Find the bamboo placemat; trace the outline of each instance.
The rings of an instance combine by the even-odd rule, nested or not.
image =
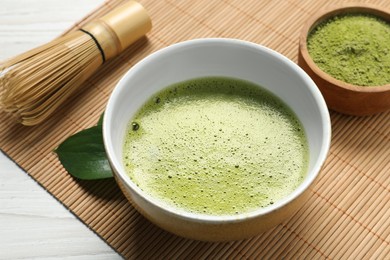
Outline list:
[[[157,228],[137,213],[121,194],[113,179],[101,181],[80,181],[73,178],[64,170],[52,151],[67,137],[96,123],[105,106],[110,93],[121,76],[132,66],[150,53],[176,42],[201,37],[229,37],[242,39],[265,45],[297,62],[297,55],[299,31],[305,21],[319,8],[339,1],[318,0],[252,1],[231,0],[215,1],[168,0],[164,1],[141,0],[151,15],[154,27],[147,39],[140,40],[117,58],[108,62],[98,73],[84,84],[83,90],[72,98],[46,123],[33,127],[24,127],[15,123],[6,113],[0,111],[0,147],[31,176],[109,244],[126,258],[194,259],[201,258],[295,258],[306,259],[339,258],[359,259],[363,258],[384,259],[390,257],[390,140],[390,113],[384,113],[369,117],[353,117],[331,112],[333,137],[330,154],[308,201],[293,217],[269,231],[251,239],[226,243],[209,243],[183,239]],[[112,0],[105,4],[72,28],[76,28],[93,18],[103,14],[120,4],[121,0]],[[363,1],[386,7],[388,0],[376,1]]]

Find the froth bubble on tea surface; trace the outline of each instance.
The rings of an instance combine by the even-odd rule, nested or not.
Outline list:
[[[179,83],[168,87],[154,96],[144,104],[129,124],[124,146],[124,163],[129,177],[142,190],[164,203],[183,211],[211,215],[229,215],[249,212],[272,204],[291,193],[303,180],[308,166],[308,151],[306,138],[301,124],[294,114],[283,102],[267,91],[249,82],[230,78],[211,77],[196,79]]]

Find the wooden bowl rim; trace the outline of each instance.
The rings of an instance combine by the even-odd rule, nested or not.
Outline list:
[[[390,92],[390,83],[388,84],[377,86],[360,86],[348,83],[337,79],[321,70],[312,59],[307,49],[307,37],[313,28],[323,21],[339,14],[355,13],[370,14],[382,18],[390,23],[390,11],[372,4],[352,3],[333,5],[319,10],[306,22],[302,28],[300,36],[299,47],[302,57],[313,72],[319,77],[335,86],[356,92],[366,92],[370,93],[377,92]]]

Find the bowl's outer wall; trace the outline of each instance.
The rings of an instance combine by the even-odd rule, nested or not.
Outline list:
[[[230,222],[217,224],[213,223],[195,222],[184,219],[172,214],[159,210],[141,197],[133,192],[129,187],[124,185],[122,181],[118,180],[116,175],[117,182],[124,195],[139,212],[150,221],[157,226],[174,234],[185,238],[204,241],[218,242],[222,242],[245,239],[258,235],[272,228],[281,223],[293,215],[308,199],[310,195],[310,189],[315,183],[315,182],[310,185],[309,189],[305,190],[303,193],[288,204],[266,215],[261,216],[257,218],[253,218],[248,221],[242,222]]]

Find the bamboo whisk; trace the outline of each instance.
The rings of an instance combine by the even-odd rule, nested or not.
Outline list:
[[[42,122],[48,117],[89,77],[107,60],[113,57],[148,32],[151,28],[151,21],[144,8],[138,2],[130,1],[101,18],[90,23],[78,30],[56,39],[51,42],[8,60],[0,64],[0,102],[4,110],[10,112],[24,125],[34,125]]]

